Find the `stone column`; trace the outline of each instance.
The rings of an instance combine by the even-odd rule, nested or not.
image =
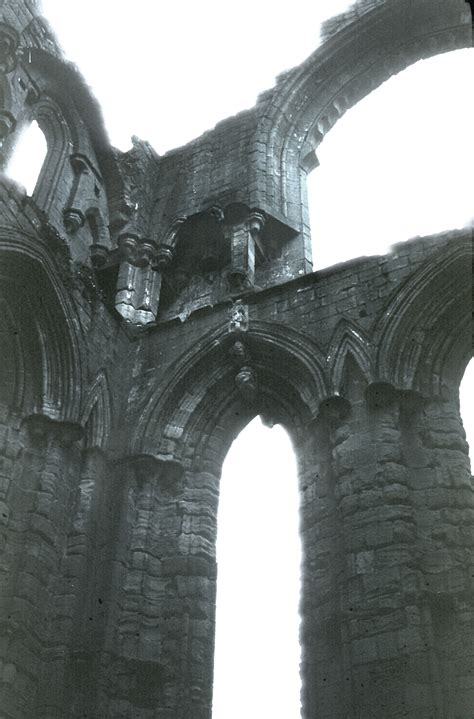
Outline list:
[[[333,636],[325,640],[324,627],[315,633],[314,642],[315,652],[320,654],[319,666],[315,666],[315,691],[306,707],[307,717],[317,716],[323,719],[398,717],[401,711],[410,712],[405,689],[410,673],[410,656],[424,644],[413,599],[416,589],[413,544],[415,536],[415,517],[409,494],[407,469],[403,462],[397,393],[390,385],[369,385],[365,400],[355,397],[350,407],[340,398],[334,397],[322,405],[320,416],[325,422],[331,456],[327,463],[332,479],[331,532],[332,570],[331,596],[327,596],[327,608],[332,607]],[[328,676],[324,663],[334,668],[335,677]],[[420,717],[425,715],[412,712],[405,716]],[[328,682],[334,683],[329,692],[324,688]]]
[[[347,429],[335,434],[333,451],[346,560],[345,576],[341,576],[343,604],[344,643],[350,665],[347,680],[354,716],[394,718],[402,711],[407,717],[428,719],[435,705],[430,698],[426,706],[414,709],[405,691],[411,675],[412,657],[425,649],[423,633],[419,624],[414,545],[416,530],[415,513],[409,488],[408,471],[403,458],[397,390],[387,383],[375,383],[368,386],[365,395],[366,402],[355,403]],[[429,661],[426,650],[422,660]]]
[[[184,492],[180,507],[182,518],[178,546],[180,566],[175,574],[177,583],[179,611],[184,622],[185,631],[182,637],[182,672],[179,680],[176,719],[186,719],[191,716],[196,719],[211,719],[215,628],[216,573],[215,545],[216,541],[219,477],[212,467],[199,467],[194,471],[186,472],[184,479]]]
[[[110,500],[111,466],[103,451],[95,447],[83,451],[83,457],[80,481],[76,491],[74,512],[62,565],[62,601],[67,609],[67,626],[68,648],[65,678],[65,694],[64,709],[70,717],[95,717],[97,709],[97,679],[100,673],[100,659],[104,637],[110,570],[110,550],[107,540],[110,536],[113,504]]]
[[[115,519],[108,543],[112,549],[110,586],[106,597],[107,619],[97,706],[100,717],[156,717],[169,719],[209,717],[211,700],[215,586],[215,568],[214,551],[217,480],[199,475],[184,476],[179,463],[163,461],[144,455],[117,462],[113,514]]]
[[[455,719],[469,716],[474,705],[474,554],[474,484],[470,473],[468,450],[460,417],[456,389],[442,397],[434,397],[423,400],[410,393],[402,393],[402,430],[404,455],[406,461],[417,526],[415,548],[419,622],[430,661],[423,661],[423,650],[414,656],[407,691],[414,716],[426,716],[421,711],[431,698],[434,705],[432,715],[440,719]],[[420,713],[416,715],[416,707],[420,707]]]
[[[296,450],[299,459],[299,476],[301,503],[300,529],[303,549],[302,580],[302,592],[300,608],[302,652],[301,669],[303,718],[334,719],[348,716],[345,698],[344,663],[341,623],[341,595],[338,581],[345,568],[335,483],[332,465],[330,435],[336,425],[343,420],[336,403],[328,402],[327,410],[332,405],[331,411],[323,411],[307,430],[306,438]]]
[[[65,547],[79,460],[78,449],[73,446],[81,434],[78,425],[53,421],[41,415],[35,415],[23,421],[22,448],[15,465],[6,501],[8,508],[8,542],[3,560],[7,572],[4,584],[5,602],[2,608],[2,617],[8,618],[8,635],[4,640],[2,704],[3,711],[13,717],[35,716],[39,719],[62,717],[62,682],[64,666],[65,638],[61,625],[67,612],[63,607],[59,590],[61,570],[60,566]]]

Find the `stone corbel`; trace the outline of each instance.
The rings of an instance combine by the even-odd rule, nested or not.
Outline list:
[[[237,340],[231,347],[229,351],[229,355],[234,365],[239,368],[234,378],[234,381],[242,400],[247,404],[252,404],[256,398],[258,391],[258,386],[256,373],[250,362],[250,354],[243,341]]]
[[[115,301],[115,308],[126,321],[136,326],[144,326],[155,321],[158,311],[162,280],[162,273],[172,260],[173,255],[172,248],[166,245],[157,246],[151,241],[141,241],[134,235],[124,235],[118,239],[119,253],[121,260],[119,271]]]
[[[17,65],[18,59],[17,53],[19,44],[19,36],[15,29],[3,23],[0,23],[0,73],[7,74],[13,71]]]
[[[248,306],[239,299],[234,302],[230,310],[229,327],[229,332],[238,334],[247,332],[249,325],[249,317]]]

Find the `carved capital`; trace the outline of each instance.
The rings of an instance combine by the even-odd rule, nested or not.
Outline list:
[[[247,219],[248,227],[251,234],[254,238],[259,237],[265,225],[266,217],[264,213],[256,210],[253,210],[249,215]]]
[[[168,267],[173,259],[174,255],[173,246],[161,243],[157,248],[155,253],[155,257],[153,267],[158,270],[162,271]]]
[[[67,207],[63,212],[63,220],[64,226],[68,234],[74,234],[83,226],[85,222],[85,218],[83,213],[79,209],[71,207]]]
[[[19,36],[15,29],[3,23],[0,23],[0,73],[7,74],[14,70],[18,62],[17,52],[19,44]]]
[[[139,240],[137,236],[129,234],[123,234],[118,238],[117,242],[120,259],[128,262],[135,265],[137,259],[138,253]]]
[[[134,262],[135,265],[141,267],[148,267],[152,261],[155,255],[156,250],[156,246],[154,242],[146,240],[143,240],[138,243],[136,248]]]

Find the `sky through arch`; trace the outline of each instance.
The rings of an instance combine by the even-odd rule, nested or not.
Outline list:
[[[32,196],[47,153],[47,142],[43,132],[35,120],[31,124],[23,129],[19,137],[9,162],[6,169],[6,174],[24,186],[28,195]]]
[[[363,255],[386,254],[392,244],[417,236],[431,235],[446,230],[465,227],[474,221],[471,178],[474,161],[474,93],[470,92],[474,68],[474,50],[466,49],[443,54],[418,62],[392,77],[346,112],[324,139],[317,151],[320,165],[308,178],[308,188],[313,248],[313,269],[317,270]]]
[[[213,719],[260,719],[267,717],[282,719],[299,716],[299,700],[300,686],[299,671],[300,651],[298,639],[301,547],[299,537],[299,500],[296,461],[289,437],[280,425],[269,430],[257,416],[239,435],[232,445],[224,462],[219,501],[217,552],[218,569]]]

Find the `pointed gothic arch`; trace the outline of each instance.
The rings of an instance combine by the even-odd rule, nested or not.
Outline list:
[[[161,384],[151,395],[150,399],[141,411],[131,443],[131,452],[171,455],[177,459],[181,458],[189,436],[195,432],[202,436],[208,436],[228,421],[235,426],[230,433],[220,458],[222,462],[232,439],[253,416],[260,413],[274,415],[288,423],[296,430],[317,415],[319,403],[329,394],[324,355],[314,341],[295,330],[268,322],[253,322],[251,328],[244,335],[234,334],[224,326],[208,335],[178,361],[164,391]],[[240,400],[235,378],[240,368],[239,361],[232,358],[232,349],[236,342],[243,342],[248,353],[248,362],[255,371],[261,395],[258,404],[247,410]]]
[[[85,430],[85,438],[87,448],[97,447],[103,450],[110,436],[111,426],[112,408],[110,394],[106,372],[102,369],[97,374],[90,386],[84,401],[84,405],[81,414],[81,423]]]
[[[77,422],[81,400],[82,374],[81,340],[80,323],[76,315],[76,310],[61,277],[57,264],[64,249],[58,246],[56,257],[52,257],[45,244],[45,238],[26,233],[17,227],[1,226],[0,231],[0,269],[2,276],[2,295],[16,319],[19,366],[25,368],[18,375],[18,386],[15,393],[23,413],[42,413],[52,418]],[[22,281],[26,274],[29,279],[28,284]],[[51,241],[57,241],[53,235]]]
[[[393,75],[419,60],[452,50],[473,46],[470,8],[464,0],[399,0],[401,2],[359,3],[356,17],[342,14],[328,25],[322,46],[296,69],[282,75],[271,95],[265,111],[260,117],[254,143],[255,153],[263,145],[267,149],[264,163],[257,170],[257,185],[266,189],[259,193],[259,207],[278,216],[302,233],[304,255],[311,256],[309,221],[307,213],[306,175],[318,165],[316,150],[325,135],[347,110]]]
[[[442,247],[398,289],[387,304],[374,330],[373,341],[377,348],[376,373],[378,379],[389,382],[401,389],[440,394],[448,387],[458,387],[471,351],[471,299],[472,275],[470,270],[472,249],[469,233],[461,232],[449,233],[450,243]]]
[[[330,368],[332,390],[336,393],[342,393],[343,382],[345,366],[349,356],[353,357],[353,361],[358,365],[361,374],[364,376],[367,383],[371,382],[373,378],[371,345],[364,331],[353,323],[343,317],[338,323],[331,338],[327,354],[327,361]]]

